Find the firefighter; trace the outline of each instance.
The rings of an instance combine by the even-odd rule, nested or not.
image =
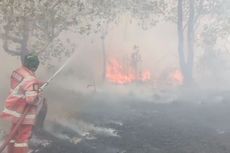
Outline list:
[[[4,120],[10,121],[12,124],[11,131],[15,126],[17,122],[21,117],[26,106],[31,105],[31,108],[29,112],[26,116],[22,123],[19,127],[16,134],[10,142],[7,147],[8,153],[28,153],[29,148],[28,147],[28,143],[31,137],[33,127],[36,122],[36,117],[39,111],[38,109],[40,108],[43,102],[40,90],[39,89],[43,82],[37,79],[35,75],[35,71],[36,71],[39,65],[39,60],[36,54],[31,53],[26,55],[22,63],[22,66],[14,71],[11,76],[11,89],[9,95],[6,100],[4,109],[0,117]]]

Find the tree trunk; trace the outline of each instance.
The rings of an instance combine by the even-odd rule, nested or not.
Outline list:
[[[183,0],[178,0],[178,21],[177,25],[178,31],[178,48],[179,62],[180,68],[183,75],[184,77],[185,75],[185,69],[186,65],[185,61],[184,48],[184,37],[183,22]]]
[[[103,68],[102,72],[103,70],[102,75],[102,79],[104,83],[106,76],[106,57],[105,44],[105,38],[103,35],[102,42],[102,50],[103,64]]]
[[[194,0],[189,0],[189,9],[190,9],[189,13],[188,30],[188,49],[187,66],[187,75],[186,79],[187,79],[185,83],[190,84],[194,83],[193,82],[193,71],[194,55]]]
[[[23,31],[22,35],[21,50],[21,61],[23,62],[25,57],[29,52],[27,48],[28,41],[29,39],[29,23],[27,18],[25,17],[23,17]]]
[[[183,84],[186,86],[190,86],[193,82],[193,72],[194,54],[194,0],[189,0],[189,13],[188,30],[187,37],[188,45],[188,49],[187,56],[185,56],[184,42],[185,40],[184,36],[183,17],[183,0],[178,0],[178,44],[179,62],[180,66],[182,74],[183,74],[184,80]]]
[[[107,23],[101,37],[102,41],[102,55],[103,61],[102,65],[103,63],[102,69],[103,67],[102,74],[102,81],[104,82],[106,79],[106,63],[107,59],[106,52],[105,41],[108,29],[108,25]]]

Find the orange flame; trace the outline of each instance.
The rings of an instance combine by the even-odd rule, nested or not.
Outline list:
[[[176,83],[180,85],[182,85],[184,80],[184,79],[183,75],[180,70],[178,70],[174,71],[174,73],[172,75],[172,80]]]
[[[106,78],[110,81],[117,84],[126,84],[131,83],[137,81],[147,81],[151,79],[151,75],[150,71],[146,70],[142,73],[141,72],[140,76],[137,75],[132,67],[129,67],[125,68],[117,59],[113,58],[111,58],[108,63],[106,71]]]

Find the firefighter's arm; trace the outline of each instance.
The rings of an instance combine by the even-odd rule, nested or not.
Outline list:
[[[39,89],[39,84],[37,83],[31,83],[26,87],[25,92],[25,98],[27,103],[32,105],[36,105],[39,99],[40,94]]]

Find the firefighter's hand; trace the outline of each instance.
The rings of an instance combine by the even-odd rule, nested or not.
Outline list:
[[[28,105],[33,107],[37,107],[37,103],[28,103]]]
[[[43,96],[38,96],[33,102],[29,103],[28,104],[32,106],[38,106],[43,98],[41,97]]]
[[[27,104],[30,106],[34,106],[37,107],[37,105],[38,105],[36,101],[32,102]]]

